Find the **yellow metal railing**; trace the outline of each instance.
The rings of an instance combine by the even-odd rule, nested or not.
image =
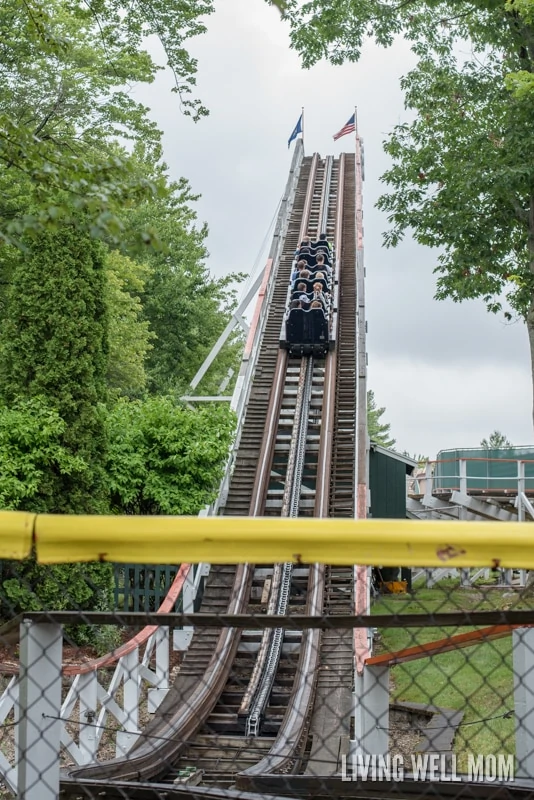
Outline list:
[[[432,566],[515,568],[534,569],[534,537],[528,526],[510,522],[485,522],[324,519],[315,518],[179,517],[89,516],[36,515],[23,512],[1,511],[0,516],[0,559],[22,559],[29,555],[34,545],[39,563],[100,561],[146,563],[252,563],[293,562],[338,564]]]

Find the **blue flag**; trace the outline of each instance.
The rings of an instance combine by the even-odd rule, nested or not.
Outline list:
[[[288,141],[288,149],[289,149],[291,142],[297,137],[299,133],[302,133],[302,113]]]

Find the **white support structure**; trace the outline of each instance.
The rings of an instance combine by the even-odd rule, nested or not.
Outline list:
[[[153,635],[156,655],[155,673],[156,677],[156,685],[148,690],[148,712],[154,714],[168,692],[170,687],[170,632],[168,627],[160,626]],[[148,666],[143,658],[143,663],[141,667],[141,677],[146,678],[150,678]]]
[[[351,743],[351,755],[353,759],[359,755],[365,756],[369,755],[386,756],[389,748],[389,666],[365,666],[363,674],[355,674],[354,739]]]
[[[154,713],[168,692],[170,685],[170,634],[168,626],[157,626],[148,639],[141,659],[139,646],[134,646],[117,660],[110,682],[98,676],[97,667],[75,674],[65,698],[61,703],[62,671],[62,634],[60,625],[25,622],[21,628],[21,674],[13,677],[0,697],[0,725],[10,716],[14,717],[16,738],[18,742],[17,763],[11,764],[4,754],[0,753],[0,776],[10,790],[27,800],[57,800],[59,789],[48,792],[47,786],[59,786],[59,756],[61,747],[74,764],[82,766],[96,761],[104,730],[117,727],[115,743],[115,755],[126,755],[139,737],[139,707],[146,697],[149,712]],[[183,588],[183,609],[186,614],[192,612],[197,594],[210,569],[210,564],[199,564],[194,574],[191,566]],[[187,629],[179,642],[186,648],[192,637],[192,629]],[[35,790],[31,785],[37,773],[42,774],[42,781]],[[78,732],[78,742],[74,739],[69,729],[70,722]]]
[[[304,155],[302,140],[297,140],[286,188],[279,209],[273,235],[273,239],[268,259],[274,264],[273,272],[275,275],[277,269],[283,243],[287,229],[295,195],[301,165]],[[265,272],[264,268],[254,276],[250,285],[233,314],[232,318],[224,330],[189,385],[194,390],[203,378],[235,328],[239,325],[247,335],[251,333],[249,323],[245,320],[244,315],[260,289]],[[247,390],[248,386],[238,379],[240,393]],[[254,329],[253,334],[258,333]]]
[[[521,628],[513,631],[513,666],[514,688],[516,758],[517,762],[516,777],[531,779],[534,774],[534,628]]]
[[[244,320],[243,315],[256,295],[261,284],[263,276],[263,271],[260,271],[253,280],[250,287],[240,302],[230,321],[219,337],[217,341],[192,380],[190,384],[191,389],[195,389],[203,378],[235,328],[240,326],[247,335],[249,331],[249,324]]]
[[[492,494],[491,487],[491,480],[502,481],[502,477],[486,476],[482,478],[468,475],[468,458],[459,458],[458,463],[458,474],[453,475],[447,472],[443,475],[434,475],[434,462],[426,462],[423,476],[421,470],[407,482],[407,497],[406,501],[407,517],[414,519],[458,519],[464,521],[487,520],[525,522],[527,516],[534,521],[534,506],[527,495],[527,481],[532,490],[534,478],[525,476],[526,461],[517,458],[517,494],[511,484],[509,491],[498,489]],[[513,570],[508,568],[499,570],[499,582],[500,586],[521,588],[527,585],[528,571],[523,569]],[[460,572],[461,585],[468,588],[481,577],[489,578],[491,572],[487,569],[470,570],[463,568]],[[459,574],[455,571],[428,568],[425,572],[427,586],[431,586],[446,576]],[[483,491],[469,494],[469,482],[480,480],[484,482],[480,487]],[[447,488],[454,480],[458,482],[457,488]],[[449,482],[442,486],[439,482],[443,480]]]
[[[58,800],[60,786],[60,715],[62,680],[62,626],[58,624],[33,622],[24,620],[20,628],[20,668],[17,793],[20,800]]]
[[[139,655],[139,648],[136,648],[122,658],[123,680],[123,690],[122,729],[116,733],[116,746],[117,756],[126,755],[138,739],[141,732],[138,725],[138,704],[140,684]]]
[[[452,503],[456,504],[464,510],[466,515],[465,518],[480,518],[498,521],[516,521],[517,519],[514,514],[498,506],[493,504],[468,495],[463,492],[453,491],[451,497]],[[473,512],[469,516],[468,512]]]

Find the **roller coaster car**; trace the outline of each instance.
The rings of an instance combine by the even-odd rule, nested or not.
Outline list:
[[[292,288],[293,293],[298,291],[297,288],[299,284],[306,284],[306,292],[314,292],[313,286],[315,282],[321,284],[322,290],[324,292],[329,292],[327,281],[324,279],[320,279],[310,278],[308,279],[299,277],[293,281]]]
[[[305,310],[296,308],[291,310],[283,326],[280,345],[289,351],[290,355],[296,356],[311,355],[318,357],[324,357],[331,347],[329,339],[328,321],[322,309],[315,309]]]
[[[322,268],[316,263],[316,252],[312,252],[310,253],[301,253],[297,256],[298,261],[303,261],[307,264],[309,269],[318,269]],[[324,259],[327,266],[331,266],[331,260],[329,254],[323,252]]]

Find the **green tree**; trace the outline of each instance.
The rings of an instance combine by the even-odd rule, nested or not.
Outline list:
[[[396,440],[390,438],[390,431],[391,425],[388,423],[384,423],[381,419],[386,410],[385,407],[377,407],[373,390],[368,390],[367,395],[367,414],[368,434],[371,441],[390,449],[395,444]]]
[[[193,194],[187,180],[181,179],[176,182],[168,182],[168,195],[138,205],[127,212],[127,222],[130,229],[155,229],[165,246],[165,251],[147,250],[137,256],[149,267],[144,291],[141,295],[144,315],[156,337],[147,359],[148,388],[152,394],[184,393],[189,383],[230,319],[236,304],[235,287],[245,277],[241,273],[231,273],[221,278],[212,277],[206,265],[207,252],[205,245],[207,226],[198,226],[194,204],[199,196]],[[215,392],[231,367],[237,374],[244,338],[237,333],[225,347],[199,388],[206,393]],[[154,162],[152,154],[138,146],[136,155],[145,172],[156,180],[167,180],[166,164]]]
[[[109,357],[107,373],[108,388],[116,393],[133,396],[141,394],[146,387],[146,376],[145,361],[148,353],[152,348],[155,335],[149,328],[149,321],[143,318],[143,309],[139,294],[143,293],[149,271],[146,265],[133,260],[121,254],[116,250],[106,255],[106,298],[109,317]]]
[[[0,486],[0,499],[4,507],[40,512],[65,513],[101,513],[108,510],[108,490],[104,468],[106,453],[106,432],[102,405],[106,399],[106,378],[108,347],[107,313],[105,303],[105,249],[103,245],[77,231],[74,226],[62,224],[57,231],[43,231],[37,243],[30,242],[15,264],[0,350],[0,449],[5,470]],[[47,608],[72,608],[96,610],[109,607],[112,601],[113,573],[111,564],[43,566],[31,558],[21,562],[3,562],[2,567],[2,605],[12,613]],[[77,642],[96,636],[83,626],[74,633]]]
[[[10,407],[0,406],[0,508],[44,513],[57,507],[58,482],[87,484],[87,474],[92,474],[92,465],[64,443],[68,427],[55,408],[50,407],[44,397],[32,397],[25,400],[16,400]],[[113,601],[113,575],[111,565],[95,564],[38,565],[33,557],[21,562],[4,561],[0,563],[1,586],[0,597],[0,615],[4,620],[22,612],[44,610],[109,610]],[[99,646],[105,651],[109,648],[109,631],[105,628],[97,629],[79,625],[69,629],[68,635],[79,644],[89,643]]]
[[[212,11],[212,0],[132,0],[99,0],[95,4],[80,0],[4,0],[0,12],[0,241],[19,241],[24,232],[38,233],[43,225],[52,225],[65,216],[84,226],[94,235],[121,238],[123,210],[132,202],[164,192],[164,188],[139,174],[127,150],[116,145],[119,140],[142,140],[149,147],[156,147],[161,134],[147,116],[147,109],[135,101],[127,87],[133,83],[151,83],[160,67],[143,47],[147,37],[158,36],[175,79],[182,109],[196,119],[208,113],[199,101],[189,98],[195,82],[196,63],[185,48],[186,40],[205,31],[201,18]],[[139,231],[138,241],[155,242],[154,231]],[[28,196],[35,206],[30,214],[25,207]],[[86,212],[72,216],[72,208]]]
[[[483,438],[480,443],[481,447],[488,449],[494,449],[511,448],[513,445],[504,434],[497,430],[494,430],[488,438]]]
[[[415,116],[413,122],[396,126],[385,147],[394,164],[383,177],[390,190],[377,204],[385,211],[392,226],[385,239],[387,245],[395,246],[409,229],[419,243],[440,249],[435,270],[438,276],[436,298],[458,301],[481,298],[491,313],[503,313],[508,321],[515,314],[526,322],[534,368],[534,108],[530,91],[521,91],[514,76],[533,74],[534,36],[530,2],[505,2],[501,0],[415,0],[403,3],[368,0],[334,1],[326,6],[317,0],[302,5],[291,0],[286,16],[291,22],[293,43],[309,66],[325,54],[335,63],[358,59],[363,41],[370,35],[386,46],[396,35],[405,34],[420,61],[416,67],[401,83],[406,93],[406,105]],[[458,48],[458,41],[467,41],[472,55],[466,56],[464,47]]]
[[[235,427],[235,416],[225,404],[209,404],[202,408],[192,409],[177,403],[170,397],[156,397],[143,401],[119,401],[108,416],[109,455],[107,468],[113,509],[116,513],[141,514],[195,514],[216,498]]]
[[[43,232],[38,243],[31,244],[15,266],[0,350],[0,396],[8,406],[16,400],[42,396],[67,425],[62,440],[68,449],[82,458],[89,468],[72,482],[68,475],[51,475],[50,479],[56,486],[50,512],[92,513],[105,510],[107,493],[102,465],[106,446],[103,422],[97,406],[106,400],[106,376],[108,352],[108,321],[104,298],[105,289],[104,250],[102,245],[78,233],[73,226],[64,225],[56,232]]]
[[[0,462],[2,466],[0,473],[0,508],[10,510],[29,509],[35,512],[46,512],[55,505],[56,476],[67,476],[71,480],[82,479],[89,466],[81,456],[66,448],[63,441],[67,426],[56,409],[50,407],[43,397],[33,397],[25,400],[16,400],[8,407],[0,404]]]

